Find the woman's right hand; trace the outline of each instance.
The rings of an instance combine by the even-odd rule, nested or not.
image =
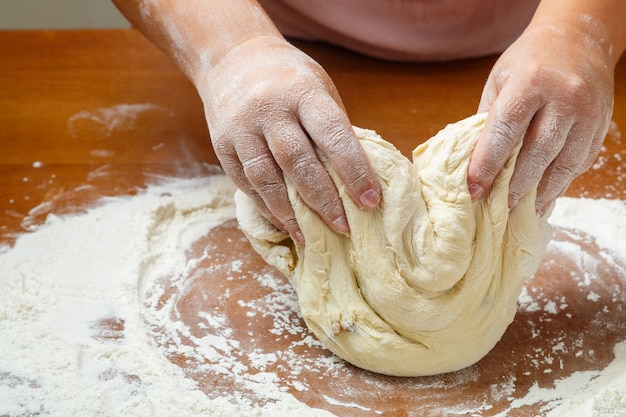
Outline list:
[[[193,79],[204,103],[206,116],[214,149],[225,171],[239,188],[252,198],[263,214],[279,228],[288,232],[296,241],[303,243],[304,239],[296,220],[287,192],[285,178],[292,183],[305,203],[318,214],[337,233],[348,233],[349,227],[337,189],[329,174],[318,157],[316,149],[326,156],[356,204],[363,209],[374,209],[380,201],[380,185],[352,128],[336,88],[328,75],[318,63],[280,37],[264,35],[250,38],[229,51],[208,70],[194,73]]]

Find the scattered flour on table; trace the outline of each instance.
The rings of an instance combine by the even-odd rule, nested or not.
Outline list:
[[[144,324],[142,313],[144,292],[156,279],[185,267],[185,250],[190,241],[234,216],[233,184],[224,177],[214,176],[206,179],[178,180],[152,187],[137,197],[106,199],[102,205],[83,214],[63,217],[49,216],[46,223],[32,233],[21,236],[13,247],[0,255],[0,360],[0,415],[19,416],[35,415],[72,416],[145,416],[159,415],[206,416],[322,416],[331,414],[321,410],[312,409],[265,381],[246,380],[249,389],[263,394],[265,400],[262,408],[243,398],[227,396],[208,398],[159,350]]]
[[[509,408],[496,416],[505,417],[511,410],[527,405],[541,403],[546,404],[542,408],[548,417],[626,417],[626,339],[614,346],[614,360],[604,370],[575,372],[568,377],[554,381],[554,388],[542,388],[535,383],[523,398],[513,399]],[[602,251],[604,257],[616,256],[620,259],[608,260],[612,263],[624,265],[626,261],[626,202],[619,200],[574,198],[559,198],[550,219],[553,226],[578,230],[592,236]],[[556,249],[562,253],[569,254],[569,258],[577,261],[585,272],[582,285],[589,285],[589,280],[597,278],[586,274],[586,270],[593,270],[593,266],[587,255],[581,251],[580,247],[561,243]],[[560,306],[553,301],[549,301],[542,307],[524,289],[518,301],[521,309],[530,312],[541,309],[555,315],[559,308],[567,308],[566,303]],[[590,292],[586,299],[597,302],[597,294]],[[559,350],[558,345],[552,348]]]
[[[225,221],[234,218],[233,185],[225,176],[213,176],[201,179],[171,179],[150,187],[135,197],[105,198],[100,205],[83,213],[60,217],[50,214],[46,223],[19,237],[13,248],[4,247],[0,254],[0,415],[145,416],[151,415],[220,416],[332,416],[329,412],[307,406],[279,387],[274,374],[258,372],[247,374],[242,370],[237,381],[263,401],[253,401],[240,393],[220,393],[220,397],[208,397],[176,366],[170,362],[146,326],[145,299],[161,277],[182,274],[186,268],[194,268],[186,261],[185,252],[194,241]],[[550,416],[626,416],[626,341],[615,346],[615,359],[604,371],[576,373],[556,383],[553,389],[532,388],[525,397],[513,401],[511,408],[539,402],[552,402]],[[550,222],[558,226],[579,228],[595,237],[600,245],[618,254],[626,254],[626,204],[620,201],[573,199],[560,199]],[[276,359],[270,355],[260,355],[252,360],[257,369]],[[212,341],[228,352],[229,336],[217,334]],[[168,332],[174,335],[182,324],[165,318],[161,321],[171,328]],[[533,300],[525,293],[519,305],[532,309]],[[231,266],[234,272],[242,265],[235,258]],[[543,308],[552,311],[560,307],[557,303]],[[307,386],[294,384],[295,389],[306,390]],[[338,400],[327,398],[330,405]]]
[[[611,364],[601,371],[578,372],[567,378],[557,381],[553,390],[546,390],[535,387],[529,392],[528,397],[540,400],[559,398],[563,401],[546,415],[550,417],[570,417],[581,416],[622,417],[626,416],[626,341],[622,341],[614,347],[615,358]],[[560,198],[549,222],[556,226],[575,228],[594,237],[599,246],[626,261],[626,202],[619,200],[605,200]]]
[[[106,148],[108,139],[112,139],[120,133],[130,131],[143,122],[166,119],[173,116],[174,111],[159,105],[148,103],[123,103],[107,107],[83,110],[70,116],[67,121],[67,132],[75,139],[87,139],[96,147],[90,151],[90,155],[97,158],[109,158],[116,153],[112,150]],[[161,142],[151,146],[152,151],[165,147],[165,143]]]
[[[139,117],[147,112],[158,113],[164,116],[171,116],[172,112],[168,109],[158,105],[149,103],[135,103],[131,104],[117,104],[113,106],[81,111],[73,115],[69,118],[67,123],[68,131],[72,137],[77,137],[80,124],[86,122],[95,126],[106,136],[110,136],[114,132],[120,130],[128,130],[135,126]]]

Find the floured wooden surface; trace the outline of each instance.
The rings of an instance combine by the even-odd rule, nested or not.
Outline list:
[[[333,356],[309,333],[299,316],[296,295],[286,279],[259,259],[246,240],[233,218],[201,234],[184,235],[188,248],[180,260],[185,270],[175,275],[164,274],[148,286],[137,307],[143,311],[145,328],[156,347],[152,353],[176,366],[195,385],[212,408],[224,406],[218,401],[243,401],[247,408],[237,411],[245,415],[258,407],[274,406],[270,414],[281,408],[292,414],[295,407],[304,407],[311,415],[321,415],[322,409],[339,416],[385,415],[389,416],[468,415],[489,416],[544,415],[565,396],[579,396],[575,389],[603,376],[603,369],[616,363],[614,348],[626,339],[626,300],[624,263],[590,235],[576,229],[591,221],[578,219],[568,228],[556,228],[554,238],[536,276],[528,282],[520,300],[517,316],[496,348],[474,366],[454,373],[422,378],[394,378],[373,374],[348,365]],[[107,165],[75,177],[79,185],[63,187],[61,167],[33,163],[27,168],[22,183],[39,185],[26,189],[26,195],[45,192],[44,200],[24,217],[4,211],[20,221],[17,226],[5,227],[3,241],[10,245],[25,230],[35,231],[52,214],[70,217],[85,214],[102,205],[104,196],[142,197],[146,186],[183,174],[191,180],[221,175],[218,167],[188,160],[185,164]],[[575,183],[569,192],[590,197],[613,196],[615,179],[624,177],[618,166],[623,149],[607,148],[602,153],[597,165]],[[126,340],[129,320],[114,315],[101,317],[91,329],[92,341],[110,346],[110,340]],[[143,379],[139,372],[126,375],[126,383],[140,384]],[[1,379],[10,385],[19,380],[5,372]],[[619,146],[619,135],[607,139],[608,146]],[[182,198],[191,206],[204,203]],[[163,199],[172,198],[171,192],[164,192]],[[597,177],[606,182],[593,181]]]
[[[558,404],[559,396],[577,396],[576,389],[603,375],[604,368],[626,358],[615,358],[614,348],[626,339],[626,274],[623,259],[574,225],[557,229],[538,274],[528,282],[520,300],[516,318],[494,350],[476,365],[454,373],[422,378],[391,378],[357,369],[335,358],[311,335],[298,315],[297,299],[286,279],[267,265],[252,250],[229,211],[231,187],[214,194],[215,170],[205,165],[203,178],[183,180],[178,187],[146,190],[151,199],[142,206],[146,191],[136,191],[134,197],[101,201],[95,198],[99,187],[81,187],[33,211],[33,217],[24,220],[34,231],[28,238],[37,243],[40,232],[65,225],[55,219],[51,225],[37,226],[38,220],[63,210],[63,205],[85,199],[85,189],[94,199],[88,207],[68,209],[67,224],[82,219],[96,228],[74,226],[59,233],[49,255],[6,265],[24,279],[25,287],[12,287],[11,299],[16,312],[28,305],[19,288],[31,288],[35,281],[41,294],[58,291],[54,281],[45,284],[46,259],[57,259],[56,274],[64,282],[61,296],[70,304],[52,303],[40,320],[52,323],[56,332],[30,351],[9,348],[4,358],[24,371],[32,368],[29,357],[11,358],[17,351],[51,359],[49,364],[22,375],[17,371],[0,371],[6,389],[25,388],[18,401],[53,406],[64,388],[47,385],[39,373],[100,375],[84,384],[80,394],[100,398],[113,379],[122,385],[115,390],[125,404],[152,384],[175,385],[166,405],[163,395],[144,399],[155,406],[182,407],[194,390],[194,400],[218,414],[236,406],[240,415],[323,415],[322,409],[339,416],[541,415]],[[57,366],[60,350],[49,350],[51,336],[64,339],[63,353],[83,346],[80,362]],[[180,381],[161,373],[168,369],[156,361],[166,360],[174,367],[167,372],[181,371],[188,386],[176,395]],[[84,301],[100,293],[96,300],[113,296],[104,313]],[[4,250],[8,259],[30,249],[18,240],[18,247]],[[14,344],[29,334],[29,319],[11,339]],[[47,395],[31,398],[25,380],[39,387]],[[63,270],[84,263],[82,276]],[[595,212],[575,199],[568,206]],[[154,369],[141,366],[141,357],[149,357]],[[118,175],[102,174],[112,182],[123,181]],[[72,315],[72,308],[84,304],[87,310]],[[128,256],[109,258],[112,249]],[[97,210],[108,210],[118,215],[97,215]],[[207,411],[194,403],[201,414]],[[93,355],[101,349],[110,353]]]

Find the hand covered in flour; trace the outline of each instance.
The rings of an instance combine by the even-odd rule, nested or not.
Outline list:
[[[318,63],[279,37],[259,36],[248,40],[231,50],[207,72],[204,80],[195,83],[202,98],[214,148],[223,168],[239,188],[252,198],[263,214],[278,227],[286,231],[299,242],[304,242],[287,193],[285,178],[292,182],[304,202],[322,217],[324,222],[339,233],[347,233],[349,228],[337,190],[329,174],[320,161],[316,148],[328,159],[357,205],[363,209],[372,209],[379,204],[380,186],[347,117],[338,93],[329,76]]]
[[[338,192],[329,174],[320,161],[318,153],[328,160],[341,181],[358,206],[364,209],[377,207],[380,197],[380,185],[353,130],[334,84],[320,65],[286,41],[257,2],[248,0],[212,0],[160,1],[114,0],[115,4],[136,27],[176,62],[193,83],[204,103],[206,117],[215,151],[224,169],[239,188],[251,197],[264,215],[278,227],[288,232],[296,240],[302,242],[303,238],[287,194],[286,179],[292,183],[302,200],[322,218],[331,228],[340,233],[348,232],[349,228]]]
[[[490,187],[515,146],[523,141],[509,189],[509,206],[514,207],[520,198],[539,183],[535,208],[541,215],[556,198],[562,194],[574,178],[590,167],[599,152],[610,122],[613,106],[614,64],[611,49],[597,24],[578,17],[578,19],[547,19],[531,24],[520,38],[507,49],[495,64],[485,86],[479,107],[479,112],[489,111],[488,120],[472,156],[468,174],[468,182],[473,199],[480,198]]]

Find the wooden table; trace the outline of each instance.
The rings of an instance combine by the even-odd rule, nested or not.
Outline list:
[[[71,213],[79,211],[106,195],[134,194],[145,185],[150,173],[184,176],[209,174],[205,163],[216,164],[216,158],[211,149],[200,101],[191,85],[169,60],[133,30],[0,32],[0,244],[11,245],[18,234],[41,222],[48,213]],[[300,400],[343,416],[370,415],[361,408],[348,408],[324,401],[324,395],[348,384],[354,390],[341,401],[380,411],[386,416],[443,415],[471,397],[492,404],[479,415],[493,415],[509,406],[510,397],[522,397],[533,383],[549,386],[557,379],[583,369],[600,369],[613,359],[612,345],[626,338],[626,298],[619,295],[607,314],[577,293],[568,277],[577,272],[574,264],[548,258],[528,289],[546,297],[567,295],[575,318],[566,321],[559,315],[547,324],[544,311],[522,311],[493,352],[476,365],[458,373],[426,378],[403,379],[378,376],[350,367],[340,375],[320,380],[305,372],[301,376],[313,389],[292,392]],[[353,123],[379,132],[406,154],[446,125],[474,113],[494,57],[450,63],[428,64],[390,63],[369,58],[323,44],[297,42],[300,47],[320,62],[335,80]],[[616,72],[614,120],[596,167],[574,181],[567,195],[626,199],[625,161],[626,147],[621,141],[621,130],[626,124],[626,59],[621,59]],[[259,270],[266,267],[247,245],[232,221],[199,243],[222,248],[221,259],[246,255],[249,261],[244,270]],[[531,366],[538,350],[549,348],[564,335],[571,340],[585,336],[588,349],[595,349],[595,356],[576,356],[573,349],[558,355],[562,365],[545,374],[545,369]],[[232,380],[199,378],[190,368],[189,373],[208,394],[231,386]],[[197,282],[197,294],[204,294],[209,286],[228,285],[226,278],[218,275]],[[623,288],[625,283],[605,264],[603,279]],[[516,389],[504,395],[497,390],[514,376]],[[509,415],[527,415],[538,411],[538,405],[513,410]],[[193,368],[181,358],[170,358],[184,367]],[[191,304],[190,318],[203,306]],[[220,244],[229,236],[236,242],[231,246]],[[321,350],[302,354],[328,356]],[[598,249],[590,245],[586,249],[594,256]],[[609,290],[600,287],[593,290],[604,295]],[[259,288],[245,288],[253,296]],[[555,239],[568,240],[566,236],[557,233]],[[532,337],[533,332],[541,332],[541,338]]]

